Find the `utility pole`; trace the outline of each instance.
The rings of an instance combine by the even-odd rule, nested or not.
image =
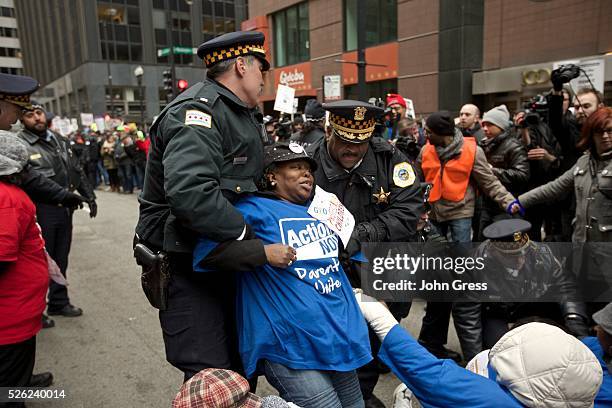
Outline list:
[[[366,46],[365,42],[366,40],[366,0],[357,0],[357,60],[358,80],[357,89],[358,99],[361,101],[367,101],[366,74],[366,63],[365,50]]]
[[[105,41],[105,48],[107,71],[107,75],[108,83],[110,98],[110,116],[113,117],[115,112],[114,111],[114,94],[113,90],[111,69],[110,65],[109,42],[109,21],[117,14],[117,10],[113,8],[106,9],[105,16],[106,17],[103,21]]]
[[[173,37],[172,22],[172,18],[171,11],[168,0],[165,0],[165,7],[167,24],[166,25],[166,34],[169,46],[169,53],[168,55],[172,77],[172,91],[173,99],[176,95],[176,84],[175,77],[176,79],[175,66]]]

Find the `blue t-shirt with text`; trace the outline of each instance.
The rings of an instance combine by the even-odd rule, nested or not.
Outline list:
[[[307,213],[308,206],[295,204],[277,199],[258,196],[249,196],[236,204],[236,208],[240,211],[259,239],[266,244],[284,243],[295,248],[299,259],[286,269],[272,267],[268,263],[252,272],[238,274],[237,303],[237,320],[240,351],[247,377],[259,372],[258,365],[264,358],[294,369],[306,369],[348,371],[361,367],[372,359],[366,323],[360,311],[348,279],[341,266],[338,257],[339,237],[330,229]],[[194,256],[198,258],[198,248],[205,249],[211,246],[205,240],[199,240]]]

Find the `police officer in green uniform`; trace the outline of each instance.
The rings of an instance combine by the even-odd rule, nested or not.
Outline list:
[[[140,196],[140,215],[136,229],[137,239],[155,251],[165,251],[168,255],[170,278],[167,290],[167,304],[161,308],[159,315],[168,361],[185,373],[185,381],[201,370],[210,367],[240,370],[234,323],[234,282],[231,273],[193,273],[192,253],[196,237],[205,236],[217,241],[240,240],[249,234],[242,215],[231,204],[242,194],[254,192],[263,171],[263,147],[267,138],[256,106],[264,84],[263,73],[270,68],[263,48],[264,36],[261,32],[234,32],[219,36],[198,47],[198,56],[204,60],[207,68],[207,78],[181,94],[163,110],[151,128],[151,143],[143,190]]]
[[[325,190],[334,193],[355,218],[355,229],[345,251],[347,256],[357,253],[362,242],[404,242],[416,240],[416,225],[424,209],[420,189],[420,181],[404,154],[380,137],[374,136],[377,117],[383,113],[383,109],[367,103],[351,100],[345,100],[322,105],[329,113],[330,133],[328,141],[323,140],[307,149],[318,165],[315,175],[315,183]],[[367,407],[383,406],[373,394],[378,378],[377,362],[372,362],[358,371],[362,393]],[[391,303],[390,308],[398,321],[408,314],[410,304]],[[381,347],[375,336],[371,336],[373,351]],[[359,286],[358,279],[353,275],[352,284]]]

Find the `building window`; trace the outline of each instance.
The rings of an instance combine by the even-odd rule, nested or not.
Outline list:
[[[202,0],[202,28],[204,41],[208,40],[225,33],[236,31],[235,10],[236,5],[233,0],[215,0]]]
[[[0,37],[17,38],[18,38],[17,30],[16,28],[4,27],[0,27]]]
[[[102,59],[106,60],[142,62],[142,40],[141,35],[139,2],[136,0],[113,0],[112,4],[108,1],[98,1],[97,10],[101,42]]]
[[[20,68],[4,67],[0,67],[0,73],[6,74],[17,75],[21,75],[23,74],[23,70]]]
[[[365,48],[392,41],[397,40],[397,0],[367,0],[365,14]],[[344,0],[344,39],[345,51],[352,51],[357,49],[357,0]]]
[[[21,55],[19,49],[3,47],[0,47],[0,57],[20,57]]]
[[[171,46],[179,47],[192,48],[191,23],[191,10],[189,4],[184,0],[157,0],[153,2],[153,26],[155,33],[155,43],[157,50],[168,48]],[[186,65],[193,63],[193,54],[176,54],[174,57],[174,63]],[[157,63],[168,63],[169,59],[168,55],[161,56],[157,55]],[[172,42],[167,38],[168,20],[171,24]],[[167,1],[169,10],[166,10],[165,5]]]
[[[309,46],[309,28],[308,5],[307,1],[273,14],[274,42],[274,46],[275,66],[284,66],[306,61],[310,59]]]
[[[14,8],[4,7],[0,7],[0,16],[5,17],[15,18],[15,12]]]

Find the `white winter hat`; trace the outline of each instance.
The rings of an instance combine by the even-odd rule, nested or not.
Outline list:
[[[582,342],[555,326],[536,322],[526,324],[508,332],[494,345],[489,354],[489,361],[497,376],[496,381],[505,387],[523,404],[529,407],[553,407],[574,408],[591,407],[603,380],[602,368],[596,357]]]
[[[482,119],[482,122],[487,122],[492,124],[498,127],[503,130],[507,130],[510,126],[510,117],[509,112],[506,105],[502,104],[493,108],[485,113]]]

